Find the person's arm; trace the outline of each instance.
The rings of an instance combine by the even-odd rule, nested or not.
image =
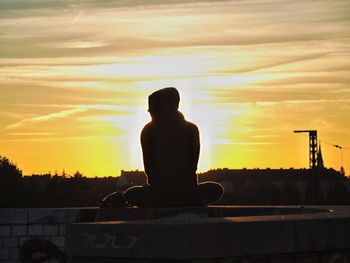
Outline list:
[[[141,133],[141,142],[143,157],[144,168],[148,179],[148,183],[151,184],[152,166],[153,168],[152,161],[153,157],[152,150],[152,145],[151,130],[149,126],[147,124],[143,129]]]
[[[194,171],[192,172],[196,172],[199,159],[200,149],[200,138],[199,131],[197,126],[193,124],[193,125],[191,128],[191,164],[194,165],[190,168]]]

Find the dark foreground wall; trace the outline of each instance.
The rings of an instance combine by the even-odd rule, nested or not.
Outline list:
[[[44,240],[48,241],[45,245],[51,245],[58,248],[64,253],[66,229],[67,224],[79,222],[93,221],[97,210],[97,208],[62,208],[52,209],[49,208],[45,209],[0,209],[0,263],[10,263],[21,262],[21,258],[20,254],[20,250],[27,241],[34,240]],[[39,247],[34,243],[35,247],[32,248],[31,255],[27,255],[27,261],[31,257],[40,259],[43,255],[35,254]]]
[[[315,209],[309,208],[281,207],[220,207],[215,210],[209,209],[206,217],[203,210],[192,210],[187,209],[173,213],[167,209],[161,209],[157,212],[160,217],[146,220],[124,221],[120,218],[116,221],[74,224],[67,227],[66,251],[71,257],[69,262],[205,262],[335,262],[350,262],[350,209],[346,207],[325,207]],[[259,210],[265,215],[256,215],[255,210]],[[140,214],[145,216],[144,209]]]
[[[239,206],[231,207],[212,207],[208,209],[181,209],[111,209],[98,212],[97,208],[29,209],[0,209],[0,262],[21,262],[20,251],[31,240],[45,240],[49,243],[33,242],[29,255],[31,259],[41,259],[45,262],[186,262],[315,262],[350,262],[350,207],[314,207],[308,208],[284,206]],[[96,215],[101,220],[118,220],[114,221],[93,223]],[[58,248],[64,257],[57,252],[53,248]],[[26,262],[41,262],[32,260]],[[335,212],[328,212],[331,208]]]

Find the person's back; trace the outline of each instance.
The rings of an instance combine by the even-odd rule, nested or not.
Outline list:
[[[152,94],[149,98],[149,110],[153,120],[145,126],[141,134],[141,141],[143,153],[145,169],[150,187],[151,203],[155,205],[199,205],[200,201],[198,195],[198,186],[196,172],[199,154],[199,134],[197,126],[185,120],[183,115],[177,110],[179,101],[179,96],[177,90],[173,88],[166,88]]]
[[[195,206],[198,202],[198,186],[196,173],[199,151],[199,135],[197,127],[193,124],[186,121],[180,112],[165,121],[159,122],[152,122],[147,125],[142,132],[141,140],[144,156],[145,170],[151,190],[151,197],[152,203],[161,204],[159,203],[174,204],[186,204],[193,203]]]
[[[152,93],[149,97],[149,111],[152,117],[152,121],[147,124],[143,129],[141,133],[141,141],[145,171],[148,180],[148,184],[141,186],[132,186],[124,192],[115,192],[105,197],[101,203],[101,207],[124,206],[130,205],[144,207],[193,206],[202,206],[219,200],[223,193],[223,189],[220,184],[213,182],[205,182],[198,185],[196,173],[200,148],[199,132],[196,125],[185,120],[184,116],[178,110],[180,98],[178,91],[174,88],[165,88]]]

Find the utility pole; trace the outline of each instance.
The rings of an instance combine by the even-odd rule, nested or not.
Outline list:
[[[317,142],[317,130],[295,130],[294,133],[309,133],[309,165],[310,169],[316,168],[317,166],[317,157],[318,153]]]
[[[341,167],[343,167],[343,147],[339,145],[334,144],[333,146],[339,149],[340,149],[341,157]]]

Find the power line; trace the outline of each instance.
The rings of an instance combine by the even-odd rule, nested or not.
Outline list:
[[[340,150],[341,158],[341,167],[343,167],[343,150],[346,149],[350,149],[349,147],[343,147],[337,144],[331,143],[327,141],[322,140],[322,142],[323,142],[332,146],[335,147]],[[321,143],[321,140],[320,141]]]
[[[344,147],[337,144],[333,143],[323,140],[320,139],[320,142],[325,143],[329,145],[333,146],[339,149],[348,149],[346,150],[350,149],[350,147]]]

